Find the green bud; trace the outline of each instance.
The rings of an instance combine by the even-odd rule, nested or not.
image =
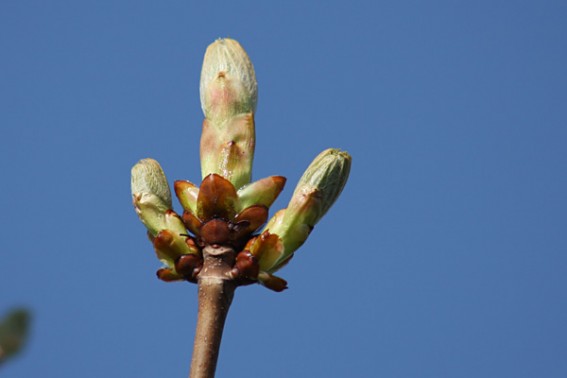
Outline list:
[[[231,182],[237,189],[250,182],[255,145],[254,113],[257,101],[257,86],[254,70],[249,58],[238,42],[230,39],[219,39],[209,46],[206,52],[202,69],[200,89],[202,108],[206,118],[203,124],[200,148],[201,170],[203,179],[211,173],[215,173],[222,176]]]
[[[319,154],[307,169],[301,178],[295,190],[287,210],[287,216],[291,218],[296,216],[305,221],[305,223],[312,227],[322,218],[334,203],[342,191],[347,181],[350,172],[351,162],[351,156],[346,152],[335,149],[327,149]]]
[[[285,177],[281,176],[270,176],[246,185],[237,191],[239,201],[237,211],[240,211],[254,205],[261,205],[269,208],[283,189],[286,181]]]
[[[185,180],[177,180],[174,184],[174,189],[179,200],[184,210],[188,211],[195,215],[197,214],[197,201],[199,190],[197,186],[190,182]]]
[[[304,243],[312,229],[331,207],[342,191],[349,175],[351,163],[350,155],[337,149],[327,149],[317,156],[302,176],[285,211],[277,213],[268,223],[265,229],[272,234],[277,234],[283,242],[284,252],[277,260],[270,263],[266,270],[272,272],[280,268],[293,252]],[[263,261],[260,259],[261,267]]]
[[[149,193],[157,196],[167,209],[172,208],[172,201],[171,192],[165,175],[159,163],[155,160],[150,158],[140,160],[132,169],[131,174],[131,187],[132,193]]]
[[[172,208],[171,193],[164,173],[158,162],[152,159],[143,159],[136,164],[132,169],[131,182],[131,187],[134,207],[140,219],[153,237],[160,231],[168,227],[168,223],[175,222],[168,217],[166,220],[166,211]],[[186,232],[184,228],[182,232]]]
[[[257,84],[253,66],[248,56],[242,47],[237,41],[228,38],[215,40],[206,50],[201,73],[200,90],[201,107],[206,118],[216,123],[223,122],[236,114],[251,113],[255,112],[257,101]]]

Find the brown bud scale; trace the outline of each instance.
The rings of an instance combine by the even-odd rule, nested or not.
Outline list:
[[[193,280],[198,272],[202,266],[203,262],[202,258],[198,255],[193,254],[184,255],[179,257],[175,263],[175,269],[179,274],[183,275],[186,279]]]
[[[181,277],[172,271],[172,269],[166,268],[162,268],[158,270],[157,270],[156,274],[159,279],[165,282],[170,282],[177,281],[181,280]]]
[[[257,279],[259,272],[259,266],[258,262],[254,256],[250,252],[245,250],[241,252],[236,256],[236,260],[235,269],[239,272],[239,276],[252,279]]]
[[[227,243],[229,239],[230,230],[227,222],[221,219],[212,219],[206,223],[201,227],[200,234],[201,238],[205,243],[210,244],[217,244],[222,245]]]

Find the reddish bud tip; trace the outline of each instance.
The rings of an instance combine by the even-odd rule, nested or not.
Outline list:
[[[283,290],[287,289],[287,282],[283,279],[265,272],[261,272],[258,277],[258,278],[262,285],[274,291],[279,292],[283,291]]]
[[[172,269],[166,268],[162,268],[157,270],[156,274],[159,279],[165,282],[169,282],[178,281],[182,279],[182,277],[172,271]]]

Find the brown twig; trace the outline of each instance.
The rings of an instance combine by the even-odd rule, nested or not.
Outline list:
[[[190,373],[189,378],[213,378],[215,373],[225,320],[232,301],[236,286],[234,281],[230,278],[229,273],[234,264],[235,252],[232,248],[206,246],[203,251],[204,259],[203,267],[198,276],[198,315]]]

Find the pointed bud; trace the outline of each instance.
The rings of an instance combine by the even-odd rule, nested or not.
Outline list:
[[[268,217],[268,209],[264,206],[256,205],[247,208],[235,216],[233,221],[232,232],[233,230],[232,239],[237,242],[239,241],[246,242],[249,238],[249,236],[265,223]]]
[[[254,70],[249,58],[238,42],[230,39],[219,39],[209,46],[205,55],[201,76],[200,91],[202,108],[206,118],[203,124],[200,149],[202,178],[212,173],[219,174],[231,182],[237,189],[250,182],[255,143],[254,116],[257,100],[257,86]]]
[[[283,213],[278,213],[268,224],[265,229],[272,234],[276,234],[282,239],[284,246],[284,253],[270,268],[266,267],[269,272],[273,272],[281,267],[282,263],[286,261],[292,253],[304,243],[314,226],[324,215],[334,203],[342,191],[349,175],[351,163],[350,155],[337,149],[327,149],[317,156],[302,176],[296,188],[288,206]],[[263,261],[260,259],[261,267]]]
[[[197,214],[197,201],[199,190],[194,184],[188,181],[184,180],[177,180],[174,184],[174,189],[179,200],[182,206],[186,211],[190,212],[195,215]]]
[[[205,177],[201,184],[198,194],[197,203],[197,217],[204,222],[215,217],[227,219],[232,219],[235,214],[235,204],[237,201],[237,193],[233,185],[223,177],[216,174],[212,174]]]
[[[257,101],[257,84],[253,66],[248,56],[242,47],[237,41],[227,38],[217,40],[207,48],[204,59],[201,73],[200,90],[201,106],[206,118],[216,123],[220,120],[224,121],[237,114],[255,112]]]
[[[239,206],[237,210],[240,211],[254,205],[261,205],[269,208],[283,189],[286,181],[286,178],[282,176],[270,176],[246,185],[238,190],[237,194],[239,199],[238,206]]]
[[[287,282],[283,279],[265,272],[260,272],[258,276],[258,281],[264,286],[274,291],[279,292],[283,291],[283,290],[287,289]]]

